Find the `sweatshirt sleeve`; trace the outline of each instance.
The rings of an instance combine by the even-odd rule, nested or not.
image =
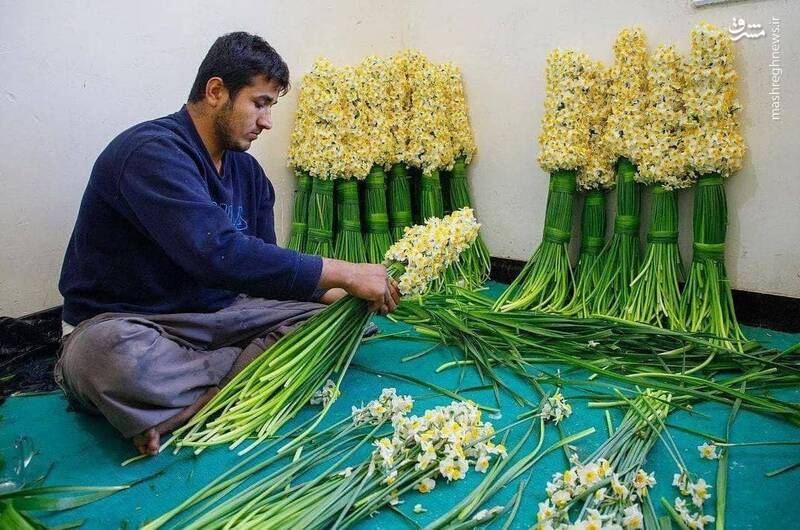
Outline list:
[[[207,287],[225,289],[266,298],[308,300],[314,295],[321,275],[322,261],[320,257],[299,253],[242,233],[235,229],[225,212],[213,202],[205,182],[192,158],[178,144],[178,140],[168,137],[159,137],[146,141],[129,156],[120,175],[119,187],[121,195],[137,222],[168,256],[190,275]]]

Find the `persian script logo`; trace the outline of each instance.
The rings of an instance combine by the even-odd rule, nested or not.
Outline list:
[[[761,24],[746,24],[743,18],[733,17],[731,26],[727,29],[731,35],[731,40],[735,42],[742,38],[753,39],[757,39],[765,36],[766,33]]]

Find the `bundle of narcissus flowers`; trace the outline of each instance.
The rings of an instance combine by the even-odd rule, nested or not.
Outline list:
[[[339,525],[347,527],[367,517],[384,506],[395,506],[403,502],[401,494],[413,489],[423,493],[431,492],[439,481],[451,482],[464,479],[471,468],[480,473],[486,472],[493,457],[506,457],[506,447],[491,441],[495,433],[491,423],[481,421],[481,413],[472,402],[457,402],[427,410],[422,416],[407,416],[412,401],[406,396],[402,408],[392,415],[392,433],[373,442],[373,451],[367,459],[342,470],[333,470],[298,487],[288,495],[255,505],[242,522],[261,521],[259,528],[326,528]],[[360,408],[353,407],[353,422],[371,422],[374,415],[383,416],[388,405],[383,397]]]
[[[199,451],[210,445],[229,444],[234,448],[252,437],[256,438],[241,452],[247,452],[272,435],[312,399],[332,373],[338,373],[337,389],[361,340],[370,315],[365,301],[349,296],[345,296],[313,316],[295,331],[285,336],[258,357],[238,374],[183,427],[177,430],[171,440],[179,447],[192,447]],[[474,242],[479,226],[470,209],[464,208],[442,219],[430,219],[426,224],[407,229],[406,235],[387,252],[385,263],[391,276],[398,280],[402,295],[425,293],[432,285],[439,286],[439,276],[451,266],[457,266],[460,254]],[[318,422],[324,417],[333,402],[330,398],[319,415]],[[332,388],[328,395],[337,396]]]
[[[303,88],[299,97],[295,125],[290,139],[289,164],[297,169],[303,175],[310,175],[312,180],[310,198],[298,193],[295,201],[308,200],[306,223],[302,223],[297,217],[301,215],[299,204],[294,207],[297,214],[292,227],[293,231],[306,229],[305,247],[299,250],[327,257],[333,257],[333,224],[334,216],[332,179],[339,175],[346,175],[357,165],[352,157],[347,159],[342,123],[349,123],[350,105],[344,99],[344,84],[340,78],[340,72],[326,59],[318,59],[310,72],[304,77]],[[293,234],[290,239],[303,240],[302,236]]]
[[[349,260],[379,262],[392,241],[402,237],[403,229],[413,223],[413,202],[408,169],[413,168],[421,173],[416,206],[421,223],[429,217],[442,217],[445,212],[440,171],[454,170],[448,198],[453,210],[472,205],[464,170],[476,151],[460,70],[453,63],[435,64],[418,51],[406,50],[388,59],[370,56],[357,66],[337,68],[324,59],[319,59],[304,80],[299,99],[296,121],[289,148],[289,164],[313,178],[311,198],[304,195],[299,181],[291,241],[301,241],[303,237],[295,232],[307,232],[305,251]],[[464,259],[464,278],[477,287],[488,277],[489,254],[481,240]],[[353,178],[364,180],[363,223],[363,246],[357,234],[362,228],[353,202],[357,189]],[[337,179],[337,236],[334,248],[333,185],[326,181]],[[308,201],[307,220],[303,221],[301,201]]]
[[[671,46],[660,46],[650,59],[647,75],[648,91],[646,104],[645,143],[640,150],[637,182],[650,187],[651,203],[647,245],[641,267],[631,282],[632,290],[627,307],[622,316],[629,319],[682,330],[684,326],[680,310],[680,295],[679,284],[683,279],[683,267],[678,246],[678,219],[677,190],[689,186],[693,183],[687,158],[686,131],[688,120],[684,98],[686,84],[684,59]]]
[[[385,265],[402,264],[404,271],[398,279],[398,286],[402,296],[420,295],[432,290],[437,291],[445,285],[447,280],[458,282],[462,256],[476,240],[480,227],[471,209],[464,207],[441,219],[432,217],[424,224],[406,228],[403,238],[392,246],[387,252],[385,258]]]
[[[328,429],[329,438],[321,438],[322,452],[314,449],[273,474],[204,513],[196,511],[186,528],[261,528],[265,529],[350,527],[386,506],[402,504],[401,494],[411,490],[427,493],[433,490],[439,481],[464,480],[470,468],[485,474],[493,458],[507,457],[505,446],[492,442],[495,432],[490,422],[482,422],[480,410],[471,402],[457,401],[425,411],[422,416],[408,416],[414,404],[410,397],[398,395],[394,389],[384,389],[379,398],[359,407],[353,406],[350,425],[339,424],[339,429]],[[191,502],[185,503],[145,527],[149,530],[159,528],[166,522],[217,492],[213,488],[200,492]],[[342,469],[344,459],[337,456],[342,453],[349,457],[360,446],[371,442],[374,450],[365,458]],[[297,471],[328,462],[335,460],[325,471],[304,482],[297,483]],[[377,431],[387,423],[391,423],[392,433],[376,437]],[[365,434],[357,434],[370,427],[374,427]]]
[[[737,321],[729,282],[725,268],[725,244],[727,221],[727,206],[723,180],[741,168],[745,147],[739,128],[738,117],[741,108],[736,100],[736,74],[733,64],[733,45],[725,31],[708,24],[701,24],[691,32],[691,51],[688,62],[686,107],[689,117],[686,136],[689,164],[698,178],[694,201],[693,229],[694,235],[692,264],[681,300],[682,319],[689,330],[706,332],[716,335],[722,345],[739,349],[744,338]]]
[[[582,192],[583,202],[581,220],[581,235],[579,256],[574,275],[575,282],[571,302],[561,311],[567,314],[587,317],[590,313],[586,304],[587,297],[599,286],[601,267],[597,266],[599,255],[605,244],[606,220],[606,191],[614,187],[614,164],[617,158],[609,147],[604,133],[610,110],[608,99],[608,91],[611,79],[609,69],[600,62],[593,62],[589,73],[592,79],[588,92],[588,101],[585,113],[589,128],[588,156],[585,164],[578,171],[576,177],[577,188]]]
[[[639,237],[640,215],[640,187],[635,181],[637,164],[644,142],[645,107],[647,98],[647,73],[648,59],[645,36],[641,28],[625,28],[619,34],[614,44],[614,62],[611,69],[611,82],[608,93],[610,111],[604,133],[609,150],[617,157],[616,174],[617,207],[613,235],[598,257],[600,270],[597,289],[590,293],[586,302],[590,313],[613,316],[621,316],[628,305],[631,293],[631,283],[640,268],[641,256]]]
[[[587,55],[575,51],[555,49],[548,55],[545,75],[546,81],[545,110],[539,142],[541,147],[538,160],[543,169],[550,172],[550,182],[545,215],[545,223],[542,241],[520,274],[497,300],[494,308],[504,311],[529,308],[550,311],[561,310],[569,300],[572,273],[569,261],[568,246],[571,232],[573,199],[577,170],[587,163],[589,148],[589,125],[586,113],[591,85],[595,78],[591,75],[593,64]]]
[[[535,530],[567,530],[573,528],[619,529],[632,530],[650,527],[655,518],[653,506],[648,491],[657,483],[653,473],[648,473],[642,468],[649,452],[659,439],[664,420],[669,412],[671,396],[666,393],[647,390],[632,400],[628,400],[629,410],[612,436],[581,464],[576,454],[570,458],[572,466],[564,471],[553,475],[546,488],[547,499],[539,504]],[[572,524],[570,512],[577,513],[577,518]]]

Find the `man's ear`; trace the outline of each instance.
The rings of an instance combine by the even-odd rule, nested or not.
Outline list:
[[[229,97],[228,91],[224,84],[223,80],[219,77],[210,77],[206,84],[205,97],[205,102],[213,108],[217,108],[226,103]]]

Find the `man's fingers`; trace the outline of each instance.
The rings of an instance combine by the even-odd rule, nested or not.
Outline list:
[[[398,303],[399,305],[400,297],[399,288],[396,282],[397,281],[391,280],[390,283],[390,290],[392,298],[397,306]]]

